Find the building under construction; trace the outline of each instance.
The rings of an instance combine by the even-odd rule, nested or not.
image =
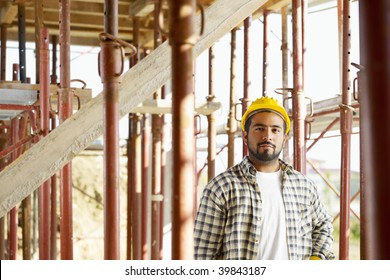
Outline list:
[[[349,259],[350,217],[358,218],[360,225],[360,259],[390,259],[390,248],[387,204],[390,199],[390,178],[385,170],[390,151],[387,146],[390,141],[390,2],[386,0],[369,1],[333,0],[171,0],[0,0],[1,47],[0,124],[0,259],[75,259],[74,252],[77,248],[73,225],[78,216],[74,211],[73,161],[101,137],[103,163],[101,245],[105,259],[162,259],[164,250],[169,247],[172,259],[193,259],[193,223],[201,190],[200,175],[212,179],[216,174],[217,157],[223,150],[226,154],[223,166],[232,166],[247,153],[241,139],[240,118],[252,99],[267,95],[279,98],[289,112],[292,123],[289,144],[282,156],[298,170],[306,174],[308,165],[318,173],[337,196],[338,209],[333,221],[339,225],[338,238],[338,259]],[[329,9],[335,13],[333,24],[337,27],[336,55],[320,54],[339,65],[331,79],[321,76],[323,80],[340,86],[333,97],[319,100],[313,92],[308,93],[307,57],[310,23],[308,16],[316,17]],[[339,189],[335,188],[305,154],[330,133],[340,139],[340,153],[334,154],[329,148],[328,156],[340,158]],[[103,91],[95,92],[83,80],[73,76],[71,50],[76,46],[99,47],[96,70],[85,64],[82,71],[95,71]],[[216,63],[219,52],[216,46],[222,38],[228,38],[227,52],[228,90],[220,92],[216,80],[220,66]],[[351,135],[359,136],[359,190],[351,193],[351,147]],[[359,61],[351,61],[353,27],[358,31]],[[121,160],[126,159],[126,191],[120,190]],[[253,40],[261,41],[261,60],[253,61]],[[196,81],[201,73],[206,73],[207,90],[201,94]],[[166,217],[169,213],[170,242],[164,242],[163,236]],[[195,67],[197,58],[206,53],[208,68]],[[126,121],[128,133],[125,145],[121,145],[121,124]],[[33,46],[35,65],[26,56],[26,46]],[[277,48],[270,43],[276,29],[279,37]],[[253,32],[252,25],[255,21],[261,25],[261,34]],[[205,165],[199,166],[199,153],[206,153]],[[279,55],[280,65],[272,69],[275,52]],[[360,199],[359,211],[352,210],[351,203]],[[280,77],[277,88],[271,85],[272,76]],[[251,75],[251,68],[260,68],[258,78]],[[27,77],[27,69],[35,68],[35,77]],[[10,43],[17,48],[17,56],[10,54]],[[222,144],[216,141],[219,135],[225,135],[226,142]],[[200,140],[208,142],[202,150],[197,144]],[[166,145],[172,147],[168,161]],[[252,90],[258,80],[259,90]],[[352,4],[358,12],[350,12]],[[359,26],[353,26],[354,19]]]

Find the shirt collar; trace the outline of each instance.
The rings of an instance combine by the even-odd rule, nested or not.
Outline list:
[[[251,162],[250,162],[248,157],[246,156],[245,156],[241,163],[241,166],[245,173],[248,174],[255,176],[257,171],[256,169]],[[280,159],[279,160],[279,161],[281,165],[281,170],[284,172],[292,172],[293,170],[292,166]]]

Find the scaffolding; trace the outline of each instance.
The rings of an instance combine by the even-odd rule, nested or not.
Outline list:
[[[229,1],[229,6],[222,0],[182,0],[166,5],[164,1],[132,1],[116,0],[94,1],[19,1],[15,3],[3,0],[1,5],[0,160],[0,259],[32,259],[38,247],[38,259],[74,259],[73,212],[72,160],[88,148],[95,139],[103,135],[104,181],[103,185],[104,259],[121,259],[121,248],[126,248],[126,259],[162,259],[165,246],[163,236],[166,230],[164,221],[168,203],[171,211],[171,238],[170,247],[172,259],[193,259],[193,222],[197,207],[202,171],[207,168],[207,181],[216,176],[216,161],[219,154],[226,150],[225,166],[233,166],[236,159],[246,154],[245,145],[236,145],[241,138],[239,129],[240,111],[244,112],[250,99],[251,80],[258,79],[250,76],[251,58],[252,20],[261,19],[263,28],[262,47],[262,89],[257,95],[270,95],[270,39],[272,27],[269,19],[272,14],[280,15],[282,40],[280,45],[282,62],[280,87],[274,93],[282,100],[292,120],[292,151],[287,146],[283,155],[299,171],[307,173],[307,162],[340,199],[340,208],[333,220],[340,222],[339,259],[349,259],[350,225],[351,214],[361,221],[360,259],[388,259],[390,250],[386,238],[389,230],[386,224],[386,204],[390,196],[385,161],[390,156],[386,146],[390,139],[387,111],[389,87],[389,44],[386,28],[390,6],[384,1],[359,1],[360,47],[361,64],[351,63],[351,1],[285,0],[276,1],[256,0]],[[312,8],[320,12],[322,5],[337,9],[338,41],[340,68],[340,96],[314,102],[305,92],[305,70],[307,41],[308,13]],[[72,43],[100,47],[97,65],[104,91],[94,97],[83,81],[72,78],[70,47]],[[307,153],[332,130],[341,139],[340,191],[332,185],[313,161],[307,158]],[[229,96],[220,96],[215,84],[217,43],[224,36],[230,36]],[[351,137],[357,130],[360,138],[360,190],[351,196]],[[199,102],[196,84],[197,73],[196,58],[208,51],[208,88],[205,100]],[[18,40],[19,59],[12,69],[13,81],[6,81],[7,40]],[[36,82],[32,84],[26,73],[26,42],[36,42]],[[124,155],[127,160],[126,212],[121,212],[120,159]],[[238,96],[237,34],[243,30],[242,97]],[[128,118],[128,136],[125,153],[120,143],[120,119]],[[198,166],[199,140],[207,139],[207,155],[203,166]],[[219,112],[226,106],[228,112],[227,121],[218,127]],[[360,195],[360,216],[350,205]],[[169,140],[172,146],[171,163],[167,162],[166,144]],[[226,144],[219,147],[216,139],[220,135],[228,136]],[[57,82],[57,47],[59,43],[60,81]],[[289,44],[288,17],[292,19],[291,42]],[[350,75],[353,66],[358,69],[357,78]],[[56,11],[57,23],[53,23],[53,16],[48,11]],[[126,220],[125,230],[119,224],[124,215]],[[126,236],[126,246],[121,245],[121,236]],[[185,16],[180,11],[184,6],[188,12]],[[207,130],[202,128],[206,116]],[[71,87],[77,81],[82,87]],[[288,62],[291,53],[292,70]],[[289,76],[293,85],[289,88]]]

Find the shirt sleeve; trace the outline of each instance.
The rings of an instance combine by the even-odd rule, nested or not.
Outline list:
[[[316,188],[314,185],[314,191],[312,195],[312,223],[313,228],[312,231],[312,256],[318,257],[322,259],[330,260],[336,258],[332,250],[333,238],[332,234],[333,230],[332,219],[321,202]]]
[[[198,260],[219,259],[221,254],[223,239],[226,217],[225,207],[223,205],[223,199],[221,199],[221,191],[217,190],[218,186],[212,183],[212,180],[206,187],[203,193],[197,215],[195,220],[194,231],[194,258]]]

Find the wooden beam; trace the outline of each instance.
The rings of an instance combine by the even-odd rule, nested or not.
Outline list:
[[[172,100],[164,99],[149,99],[146,100],[130,111],[131,113],[152,114],[172,114]],[[221,107],[221,103],[217,101],[206,101],[201,102],[197,102],[195,105],[195,112],[201,115],[209,115],[214,112],[218,111]]]
[[[103,118],[102,114],[103,100],[101,93],[89,102],[80,110],[32,147],[0,173],[0,217],[4,216],[9,210],[30,194],[57,171],[81,152],[95,139],[101,135],[103,130]],[[123,75],[120,91],[120,113],[121,117],[127,116],[130,111],[147,98],[171,78],[171,49],[166,41]],[[267,0],[252,0],[230,1],[228,6],[225,0],[218,0],[205,11],[205,31],[198,41],[194,48],[194,58],[198,56],[224,35],[229,32],[262,5]],[[198,29],[200,29],[200,20],[198,16],[197,23]]]
[[[17,5],[13,5],[9,2],[3,2],[1,6],[0,7],[0,24],[11,24],[14,19],[16,18],[17,14]]]
[[[155,0],[137,0],[133,2],[132,2],[129,9],[129,13],[130,17],[144,17],[151,13],[154,10]]]
[[[288,5],[291,4],[291,0],[268,0],[261,8],[261,9],[266,10],[275,11],[279,10],[283,7]]]

